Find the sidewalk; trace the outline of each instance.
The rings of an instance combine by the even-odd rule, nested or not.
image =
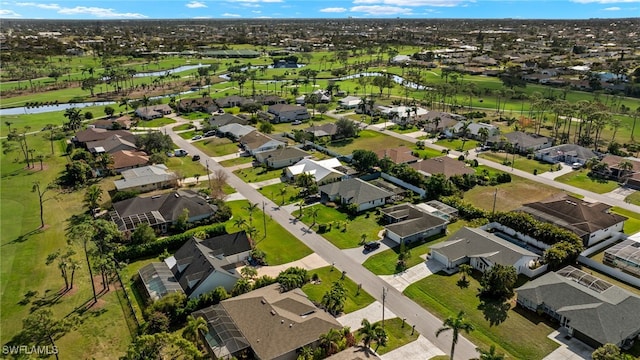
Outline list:
[[[436,356],[441,356],[446,354],[434,345],[421,334],[416,340],[390,352],[380,356],[382,360],[396,360],[419,359],[430,359]]]
[[[373,323],[382,320],[382,303],[377,301],[364,308],[348,314],[343,315],[337,318],[338,322],[339,322],[344,326],[350,327],[352,331],[356,331],[358,329],[362,327],[361,324],[362,320],[366,318],[371,323]],[[385,311],[385,320],[398,317],[387,308]]]
[[[433,260],[429,260],[412,267],[401,273],[392,275],[380,275],[379,277],[381,278],[396,289],[401,292],[405,290],[411,284],[429,276],[443,269],[443,265]]]

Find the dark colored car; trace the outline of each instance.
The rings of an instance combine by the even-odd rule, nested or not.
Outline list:
[[[364,249],[368,251],[372,251],[377,249],[380,247],[380,243],[378,242],[372,241],[364,244]]]
[[[193,154],[192,161],[196,161],[200,160],[200,155],[196,155],[198,154],[194,155]]]

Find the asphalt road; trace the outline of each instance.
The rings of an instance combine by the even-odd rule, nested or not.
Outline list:
[[[383,301],[383,288],[387,288],[387,293],[385,299],[385,306],[399,317],[406,318],[408,323],[416,325],[416,330],[444,352],[449,353],[452,339],[449,331],[436,338],[435,333],[442,325],[442,321],[430,313],[379,278],[325,239],[314,232],[310,232],[304,224],[296,220],[289,214],[249,185],[220,165],[186,140],[174,133],[171,129],[175,124],[163,128],[178,147],[187,150],[191,155],[200,154],[200,164],[206,167],[208,161],[208,167],[211,172],[221,169],[228,174],[228,184],[232,186],[252,203],[264,205],[267,214],[271,217],[271,221],[276,221],[329,263],[334,263],[339,270],[346,271],[347,276],[357,283],[362,284],[362,288],[379,301]],[[477,357],[476,346],[464,337],[460,336],[456,348],[455,359],[468,359]]]

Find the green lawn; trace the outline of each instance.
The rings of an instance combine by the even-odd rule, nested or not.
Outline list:
[[[508,162],[513,162],[513,167],[520,170],[533,174],[537,169],[537,174],[553,170],[555,166],[544,162],[532,159],[529,159],[525,156],[518,155],[516,154],[514,163],[514,158],[513,154],[509,154],[494,152],[483,152],[478,157],[501,164],[505,161],[505,155]]]
[[[157,127],[161,127],[166,125],[175,123],[176,121],[172,119],[164,117],[150,120],[141,120],[137,122],[136,127],[153,128]]]
[[[509,358],[534,360],[543,358],[559,346],[559,345],[546,337],[555,329],[531,311],[514,308],[515,300],[501,305],[488,301],[483,303],[477,295],[477,290],[480,286],[476,278],[478,274],[474,272],[474,277],[468,277],[470,283],[467,288],[460,288],[457,284],[460,278],[459,273],[450,276],[438,272],[411,285],[403,293],[423,307],[435,314],[442,319],[456,315],[460,310],[465,311],[470,322],[475,326],[476,330],[464,335],[477,345],[484,348],[488,348],[495,343],[498,352],[506,353]]]
[[[317,273],[321,282],[316,284],[309,282],[302,287],[303,291],[313,302],[320,303],[325,293],[330,290],[331,286],[335,281],[342,281],[346,289],[347,295],[344,308],[344,313],[349,313],[363,308],[374,302],[374,298],[364,290],[358,291],[358,285],[347,277],[341,280],[342,274],[341,269],[329,267],[324,267],[308,271],[309,277]]]
[[[417,265],[425,261],[422,256],[428,254],[430,246],[446,240],[449,236],[468,224],[466,221],[460,220],[448,225],[447,234],[437,235],[431,237],[422,242],[414,242],[406,246],[411,251],[407,264],[407,268]],[[391,275],[398,272],[396,265],[398,259],[398,255],[400,251],[400,245],[395,247],[370,256],[362,265],[376,275]]]
[[[207,119],[212,116],[211,115],[207,113],[199,112],[190,112],[192,113],[184,114],[180,114],[180,117],[191,120],[196,120]]]
[[[341,212],[336,209],[321,204],[317,204],[303,209],[303,216],[301,221],[310,226],[313,222],[311,214],[313,209],[318,209],[318,214],[316,218],[316,224],[312,228],[317,232],[319,224],[331,224],[330,230],[320,234],[326,239],[339,248],[344,249],[358,247],[362,239],[362,234],[366,235],[366,240],[370,241],[379,239],[378,233],[383,229],[383,226],[379,225],[374,210],[364,213],[352,218],[345,213]],[[293,215],[298,216],[300,210],[295,210]]]
[[[558,189],[548,186],[526,179],[515,176],[512,176],[512,181],[509,183],[499,184],[495,186],[476,186],[472,189],[464,193],[464,199],[475,206],[488,210],[492,210],[495,199],[495,211],[512,211],[522,206],[523,204],[542,200],[560,192]]]
[[[574,171],[556,178],[554,180],[563,183],[599,194],[610,192],[618,188],[618,183],[614,181],[597,179],[587,176],[589,170],[583,168],[582,170]]]
[[[376,131],[368,130],[364,130],[359,132],[359,137],[355,138],[332,142],[328,146],[328,148],[341,154],[346,155],[351,154],[354,150],[359,149],[370,150],[375,151],[380,149],[393,148],[401,146],[413,147],[414,146],[411,142],[395,138]]]
[[[210,156],[215,157],[227,155],[235,153],[239,151],[238,145],[227,138],[210,137],[203,140],[192,143],[195,146]]]
[[[386,346],[379,346],[376,351],[376,344],[372,343],[372,347],[379,355],[383,355],[402,346],[417,340],[419,335],[418,331],[412,331],[412,324],[404,323],[404,328],[402,319],[397,317],[390,319],[384,321],[384,327],[387,333],[387,342]]]
[[[636,233],[640,231],[640,214],[616,206],[611,208],[611,211],[620,215],[624,216],[628,218],[625,222],[624,227],[624,233],[631,235]]]
[[[387,127],[386,130],[389,130],[399,134],[404,134],[416,132],[421,130],[422,129],[418,127],[413,125],[409,125],[404,127],[399,125],[394,125]]]
[[[190,139],[195,136],[196,132],[195,130],[190,130],[188,131],[179,133],[178,135],[182,138],[187,140]]]
[[[194,126],[195,125],[188,123],[184,123],[186,124],[183,124],[173,127],[172,130],[177,131],[187,130],[193,128]]]
[[[636,191],[634,192],[625,198],[625,202],[640,206],[640,191]]]
[[[464,149],[461,144],[463,143],[461,139],[445,139],[443,140],[438,140],[435,144],[454,150],[461,151],[468,151],[479,146],[479,142],[475,140],[467,140],[464,145]]]
[[[266,253],[266,259],[269,265],[278,265],[288,263],[302,258],[312,253],[309,248],[275,221],[269,218],[266,219],[267,236],[265,237],[264,227],[265,221],[264,214],[259,206],[253,212],[253,218],[252,222],[258,231],[255,241],[257,247]],[[245,219],[248,224],[250,220],[249,212],[247,208],[249,202],[245,200],[227,202],[227,204],[231,207],[233,218],[226,222],[226,228],[229,233],[238,232],[240,229],[234,225],[234,219],[240,218]]]
[[[445,155],[441,151],[437,150],[427,147],[424,148],[426,149],[417,149],[417,148],[413,150],[415,156],[422,158],[422,159],[429,158],[439,157]]]
[[[244,164],[250,163],[254,160],[253,159],[252,157],[242,157],[238,156],[238,157],[232,159],[226,160],[219,162],[220,165],[224,167],[229,167]]]
[[[261,182],[266,180],[279,178],[283,174],[281,169],[268,170],[262,167],[250,167],[252,168],[239,169],[232,172],[244,181],[248,183],[255,182]]]
[[[270,199],[275,203],[281,205],[285,205],[293,203],[298,201],[302,198],[299,197],[300,189],[294,185],[283,183],[279,183],[270,185],[259,188],[258,191],[266,197]],[[282,188],[286,188],[286,192],[283,194],[280,192]]]
[[[197,174],[202,178],[206,179],[207,172],[205,167],[201,165],[199,161],[193,161],[189,155],[184,157],[172,157],[168,158],[165,164],[169,169],[175,172],[180,174],[183,178],[192,177]]]

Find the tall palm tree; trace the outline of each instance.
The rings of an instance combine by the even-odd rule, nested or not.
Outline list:
[[[319,207],[317,206],[315,206],[311,208],[311,210],[310,214],[312,218],[313,222],[312,226],[316,224],[316,220],[319,212]]]
[[[458,266],[459,270],[462,275],[462,281],[465,282],[467,281],[466,276],[471,274],[472,268],[469,264],[462,264]]]
[[[200,334],[207,331],[208,327],[207,323],[205,319],[201,317],[194,318],[192,315],[187,315],[187,324],[182,333],[182,337],[198,345],[201,339]]]
[[[627,176],[629,171],[633,170],[633,164],[631,161],[627,160],[623,160],[617,165],[620,170],[618,174],[619,179],[624,177]]]
[[[248,224],[247,223],[246,219],[242,218],[235,218],[234,221],[234,227],[238,228],[239,229],[244,227]]]
[[[459,136],[461,137],[462,141],[461,151],[465,150],[464,149],[465,144],[468,140],[467,135],[468,137],[469,131],[470,133],[469,127],[471,123],[470,121],[465,121],[459,131]]]
[[[468,333],[474,330],[474,326],[466,320],[464,311],[460,311],[456,317],[449,317],[443,322],[443,326],[436,331],[435,335],[438,337],[441,333],[452,330],[452,343],[450,355],[450,359],[453,360],[454,356],[455,347],[458,341],[460,330],[464,331]]]
[[[341,339],[341,334],[337,329],[331,328],[327,333],[323,334],[319,337],[320,346],[325,350],[325,355],[329,356],[338,352],[339,350],[339,345],[338,343]]]
[[[249,203],[244,209],[248,211],[249,213],[249,224],[252,224],[253,216],[253,211],[257,209],[258,205],[259,204]]]
[[[491,345],[489,350],[485,350],[481,348],[476,348],[476,349],[480,354],[480,356],[473,360],[503,360],[505,359],[505,355],[500,353],[496,353],[496,349],[495,345]]]
[[[361,321],[361,327],[358,331],[357,330],[358,334],[362,336],[362,340],[365,347],[370,348],[371,342],[375,341],[377,329],[381,329],[381,323],[375,322],[377,323],[372,323],[366,318]]]
[[[93,185],[86,189],[84,198],[84,202],[87,206],[90,211],[97,208],[102,197],[102,188],[97,185]]]

